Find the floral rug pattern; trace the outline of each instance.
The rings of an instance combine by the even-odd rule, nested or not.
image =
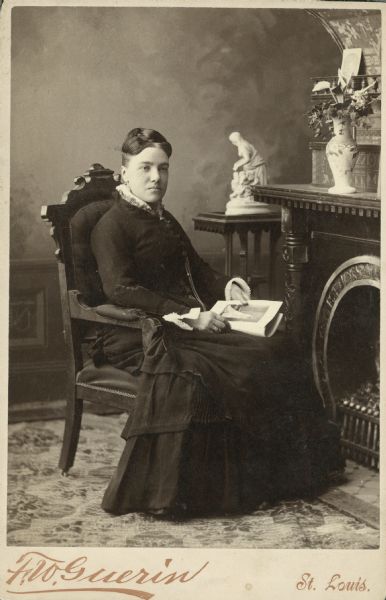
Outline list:
[[[100,507],[102,495],[123,448],[120,432],[125,421],[125,415],[99,416],[85,412],[75,465],[64,478],[57,467],[63,427],[62,420],[10,424],[9,431],[8,485],[8,545],[12,546],[139,547],[290,548],[347,548],[354,549],[377,548],[379,543],[379,532],[351,516],[342,513],[318,500],[311,502],[302,500],[282,502],[270,508],[247,515],[197,518],[186,521],[165,522],[140,514],[132,514],[116,517],[105,513]]]

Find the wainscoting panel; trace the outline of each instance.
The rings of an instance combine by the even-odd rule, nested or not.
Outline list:
[[[62,416],[64,403],[64,386],[66,369],[63,342],[63,330],[56,260],[13,260],[10,265],[10,302],[9,325],[9,416],[11,421],[38,418],[52,418]]]

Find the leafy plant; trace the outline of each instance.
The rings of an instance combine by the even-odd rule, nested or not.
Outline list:
[[[366,87],[359,90],[354,90],[351,86],[351,79],[347,81],[343,76],[340,69],[338,71],[338,83],[334,86],[328,81],[323,81],[317,82],[313,88],[312,92],[320,92],[324,91],[329,93],[331,97],[313,106],[307,113],[309,127],[314,131],[314,137],[319,137],[325,124],[332,132],[332,120],[337,118],[340,120],[349,120],[353,125],[357,123],[364,117],[372,113],[372,104],[375,98],[379,99],[379,94],[374,95],[370,90],[376,85],[376,80]]]

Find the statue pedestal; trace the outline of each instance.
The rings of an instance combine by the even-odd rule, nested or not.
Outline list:
[[[224,236],[225,246],[225,274],[230,278],[237,274],[251,283],[252,288],[260,294],[259,284],[268,284],[268,298],[274,297],[275,267],[277,263],[278,251],[277,243],[281,236],[281,210],[279,207],[274,213],[268,212],[256,214],[234,216],[226,215],[222,212],[201,213],[194,218],[194,229]],[[264,272],[261,262],[261,245],[263,233],[267,234],[269,242],[268,263],[268,269]],[[237,266],[237,272],[236,268],[233,244],[235,236],[239,242]],[[253,245],[250,239],[251,235],[253,239]],[[269,205],[265,205],[268,210]]]
[[[246,215],[261,214],[277,214],[278,211],[274,207],[267,204],[261,202],[257,202],[252,199],[240,198],[234,198],[229,201],[226,205],[225,215],[228,216]]]

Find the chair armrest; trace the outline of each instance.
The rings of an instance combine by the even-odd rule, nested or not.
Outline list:
[[[130,323],[146,317],[146,313],[145,313],[139,309],[127,308],[122,307],[112,304],[105,304],[94,307],[94,309],[97,314],[103,317],[111,318],[116,319]]]
[[[69,308],[71,318],[106,324],[110,324],[124,326],[137,329],[142,329],[143,321],[146,317],[146,313],[138,309],[133,309],[121,307],[111,304],[106,304],[95,307],[88,306],[82,299],[81,293],[77,290],[71,290],[68,292]]]

